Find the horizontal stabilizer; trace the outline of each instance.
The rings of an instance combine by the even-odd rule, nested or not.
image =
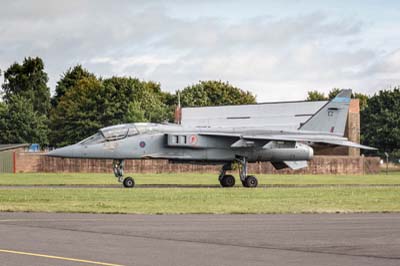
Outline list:
[[[294,170],[296,170],[307,167],[308,165],[307,161],[303,160],[299,161],[291,161],[275,162],[271,162],[275,169],[278,170],[286,168],[290,168]]]
[[[332,144],[332,145],[345,146],[349,147],[362,149],[367,150],[377,150],[377,148],[372,147],[363,145],[353,142],[345,140],[330,140],[328,141],[321,141],[321,143]]]
[[[296,141],[300,142],[319,143],[341,146],[357,148],[367,150],[377,150],[377,148],[372,147],[363,145],[350,141],[345,138],[335,138],[329,137],[322,135],[310,135],[305,134],[301,135],[270,135],[266,136],[258,135],[247,136],[243,136],[244,139],[250,139],[259,140],[264,139],[264,140],[287,141]]]
[[[303,160],[301,161],[284,161],[285,164],[290,168],[294,170],[296,170],[307,167],[308,165],[307,161]]]
[[[280,170],[289,167],[283,162],[271,162],[271,163],[274,167],[276,170]]]

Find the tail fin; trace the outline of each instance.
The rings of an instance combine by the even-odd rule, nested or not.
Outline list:
[[[343,90],[333,99],[326,104],[304,123],[300,126],[299,130],[316,131],[323,132],[327,132],[343,136],[345,131],[345,127],[347,119],[348,111],[350,103],[352,90],[348,89],[347,90]]]

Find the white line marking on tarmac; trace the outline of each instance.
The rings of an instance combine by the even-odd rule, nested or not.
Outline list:
[[[87,260],[72,258],[57,256],[48,255],[44,254],[34,253],[26,252],[11,250],[0,249],[0,252],[7,253],[22,255],[32,256],[39,257],[54,259],[60,260],[71,261],[75,262],[93,264],[97,265],[110,266],[124,266],[120,264],[116,264],[101,262]]]
[[[44,221],[55,222],[59,222],[78,221],[112,221],[112,219],[95,219],[97,218],[92,219],[88,218],[90,219],[83,218],[81,219],[70,219],[66,218],[68,219],[0,219],[0,222],[39,222]]]

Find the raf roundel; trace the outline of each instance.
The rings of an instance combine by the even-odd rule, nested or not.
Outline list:
[[[147,145],[146,144],[144,141],[141,141],[139,144],[140,147],[143,148]]]

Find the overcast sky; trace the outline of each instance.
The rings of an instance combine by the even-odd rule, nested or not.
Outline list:
[[[49,84],[53,92],[56,83],[62,73],[70,67],[79,63],[99,76],[129,76],[160,82],[163,90],[174,91],[202,80],[215,79],[225,81],[256,94],[258,101],[296,100],[305,99],[307,91],[315,89],[328,92],[333,87],[353,89],[360,92],[371,93],[400,84],[400,1],[339,1],[238,1],[209,0],[197,1],[187,0],[165,1],[88,1],[78,0],[60,1],[48,0],[38,1],[0,0],[0,69],[4,70],[15,61],[20,62],[27,56],[38,56],[43,58],[50,80]]]

